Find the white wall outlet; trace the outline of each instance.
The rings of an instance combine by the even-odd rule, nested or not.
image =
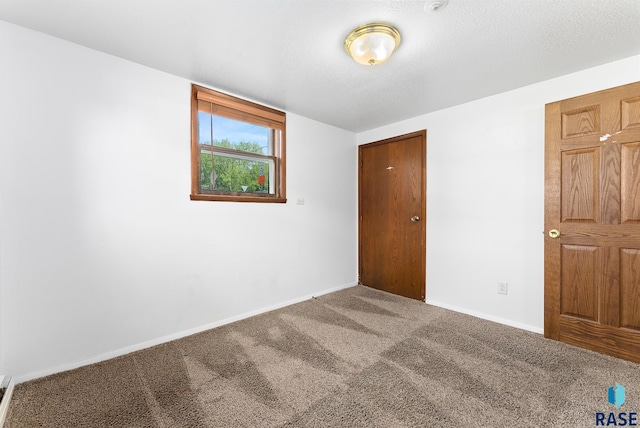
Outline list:
[[[497,290],[498,294],[508,295],[508,282],[498,282],[498,288]]]
[[[298,197],[297,200],[296,204],[299,205],[304,205],[305,203],[305,199],[301,197]]]

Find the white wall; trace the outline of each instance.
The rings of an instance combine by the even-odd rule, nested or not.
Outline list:
[[[544,140],[544,104],[640,80],[640,55],[451,108],[357,134],[358,145],[427,128],[427,277],[426,290],[427,302],[539,332],[543,330],[543,296]],[[497,294],[498,281],[508,281],[510,293],[506,296]]]
[[[287,204],[234,203],[190,201],[190,85],[189,81],[0,21],[0,297],[0,371],[24,380],[110,357],[285,303],[357,283],[357,192],[355,134],[291,114],[287,115]],[[296,205],[297,197],[304,197],[306,205]]]

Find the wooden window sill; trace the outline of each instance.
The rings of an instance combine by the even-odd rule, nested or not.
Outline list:
[[[288,199],[284,198],[272,197],[248,196],[224,195],[215,195],[195,194],[191,194],[190,197],[191,200],[209,201],[217,201],[240,202],[249,202],[272,203],[286,203]]]

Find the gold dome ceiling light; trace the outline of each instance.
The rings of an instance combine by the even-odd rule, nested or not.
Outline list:
[[[353,30],[346,38],[344,44],[346,50],[353,59],[360,64],[373,65],[386,61],[400,44],[401,38],[399,31],[394,27],[390,25],[382,23],[370,23],[361,26]]]

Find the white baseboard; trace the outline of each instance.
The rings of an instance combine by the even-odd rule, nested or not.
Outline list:
[[[517,322],[507,319],[463,308],[432,300],[426,300],[427,304],[439,307],[483,319],[506,325],[539,334],[543,334],[544,330],[541,328]]]
[[[352,287],[358,284],[354,282],[323,290],[319,290],[318,292],[266,307],[231,317],[179,332],[108,352],[86,359],[18,376],[14,378],[16,384],[81,367],[124,355],[154,346],[195,334],[267,312],[278,309],[298,303],[326,294]]]
[[[0,405],[0,428],[2,428],[4,424],[9,407],[9,405],[15,385],[14,379],[9,377],[9,382],[7,386]],[[0,385],[2,385],[2,380],[0,380]],[[1,377],[4,378],[4,376]]]

